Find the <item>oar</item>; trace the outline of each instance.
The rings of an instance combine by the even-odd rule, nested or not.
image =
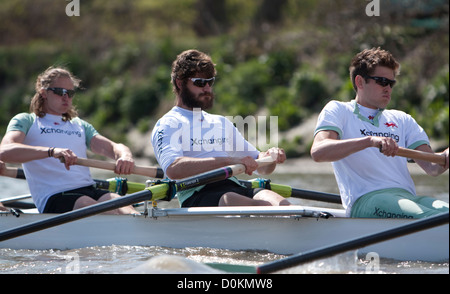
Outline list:
[[[13,167],[6,167],[2,175],[3,176],[20,179],[25,179],[25,175],[22,169],[21,168]]]
[[[103,169],[113,171],[115,170],[115,163],[110,162],[91,159],[77,158],[76,164],[88,167]],[[164,173],[162,169],[157,167],[151,167],[139,166],[135,165],[133,169],[132,174],[140,175],[149,177],[154,178],[164,178]]]
[[[152,200],[153,201],[166,198],[169,193],[171,193],[170,189],[180,191],[209,183],[215,181],[225,179],[244,172],[246,167],[241,164],[237,164],[217,169],[176,182],[163,183],[152,186],[142,191],[118,198],[86,207],[77,210],[71,211],[46,219],[1,232],[0,233],[0,242],[13,238],[49,228],[91,216],[122,207],[134,204],[139,202]],[[273,160],[269,160],[266,158],[257,160],[259,167],[265,166],[273,163]]]
[[[26,194],[24,195],[14,196],[6,198],[0,198],[0,202],[4,204],[11,203],[11,202],[15,202],[31,198],[32,197],[31,194]]]
[[[251,188],[260,188],[258,187],[269,189],[277,193],[286,198],[291,197],[295,198],[319,201],[331,203],[342,204],[340,195],[328,193],[294,188],[290,186],[273,183],[266,179],[257,179],[248,181],[240,180],[240,183]],[[95,179],[98,188],[108,190],[112,192],[116,192],[117,183],[116,179],[101,180]],[[143,190],[146,186],[145,184],[132,182],[127,181],[127,193],[134,193]],[[25,179],[25,178],[22,168],[15,168],[7,167],[8,176],[15,178]],[[17,177],[16,175],[22,175]]]
[[[97,188],[111,191],[112,192],[116,192],[118,183],[118,179],[112,178],[114,179],[110,179],[104,180],[94,179],[95,183],[96,181]],[[22,168],[12,167],[6,167],[5,171],[1,176],[5,176],[18,179],[26,179],[24,172]],[[125,192],[132,193],[137,192],[145,189],[146,185],[141,183],[129,182],[127,180],[127,191]],[[22,200],[25,198],[19,198],[16,200]],[[0,199],[0,201],[4,202],[4,199]],[[162,171],[161,169],[161,173],[163,173]],[[11,200],[11,202],[15,200]],[[31,195],[28,196],[31,197]]]
[[[449,213],[444,213],[434,216],[414,221],[410,223],[380,232],[353,239],[351,240],[313,250],[298,254],[276,261],[262,265],[257,267],[257,273],[266,274],[295,266],[318,259],[357,249],[372,244],[388,240],[431,228],[449,223]],[[409,244],[406,246],[414,246],[414,244]]]
[[[22,195],[5,198],[1,198],[0,201],[4,204],[8,203],[10,207],[23,208],[29,209],[35,207],[33,203],[18,202],[24,200],[31,198],[31,193],[26,195]],[[117,179],[113,179],[103,180],[94,179],[98,188],[107,190],[113,192],[117,192],[121,195],[120,191],[117,191],[118,181]],[[15,167],[6,167],[2,175],[3,176],[19,179],[26,179],[23,169]],[[130,182],[127,181],[126,184],[127,187],[125,193],[132,193],[142,191],[146,186],[145,184]]]
[[[396,155],[398,156],[405,157],[417,160],[421,160],[435,163],[443,165],[445,165],[446,161],[446,159],[444,155],[440,154],[431,153],[418,150],[415,150],[399,147],[398,151]]]
[[[253,188],[262,188],[269,189],[273,191],[286,198],[290,197],[295,198],[311,200],[326,202],[331,203],[342,204],[341,200],[340,195],[322,192],[313,191],[294,188],[286,185],[272,183],[270,180],[262,179],[258,179],[247,181],[241,180],[240,183],[248,187]]]
[[[95,168],[103,169],[113,171],[115,170],[115,163],[97,160],[93,159],[77,158],[76,164],[78,165]],[[153,167],[141,166],[135,165],[133,169],[132,174],[147,176],[153,178],[164,178],[164,173],[162,169],[157,167]],[[18,168],[10,167],[6,167],[5,172],[4,170],[3,176],[5,176],[20,179],[26,179],[22,169]]]
[[[164,174],[163,169],[156,167],[135,166],[132,173],[134,174],[146,176],[153,178],[164,178]],[[77,158],[77,164],[84,166],[114,171],[115,167],[114,163],[102,161],[91,159]],[[15,167],[6,167],[2,175],[3,176],[20,179],[26,179],[23,169]],[[111,191],[115,191],[116,186],[109,180],[107,184],[103,181],[99,180],[95,180],[100,187]],[[145,184],[142,188],[141,184],[136,184],[129,182],[128,185],[129,192],[139,191],[145,188]]]
[[[5,198],[0,198],[0,202],[4,204],[11,204],[7,206],[18,208],[22,208],[26,209],[33,208],[35,207],[33,203],[22,202],[18,202],[24,200],[32,198],[31,194],[25,194],[27,195],[22,195]],[[6,167],[1,175],[4,176],[19,179],[25,179],[25,175],[22,169],[21,168],[13,167]]]
[[[84,218],[122,207],[148,200],[155,200],[165,198],[169,188],[169,184],[161,184],[146,189],[142,191],[131,194],[108,201],[102,202],[97,204],[61,214],[42,220],[20,226],[19,227],[0,232],[0,242],[38,231],[53,227]]]
[[[191,177],[177,181],[175,182],[176,190],[177,191],[183,190],[198,186],[203,185],[222,180],[226,179],[232,176],[236,176],[245,172],[245,165],[240,164],[233,165],[227,166],[210,171]],[[255,160],[258,164],[258,168],[273,164],[274,160],[269,156]]]

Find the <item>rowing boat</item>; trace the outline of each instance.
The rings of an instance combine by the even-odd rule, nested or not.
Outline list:
[[[0,242],[0,248],[25,249],[73,249],[96,246],[120,245],[139,246],[158,246],[174,248],[201,247],[235,250],[251,250],[272,252],[278,254],[290,255],[341,242],[365,235],[379,232],[415,221],[404,219],[365,219],[345,218],[344,210],[338,209],[298,206],[289,207],[230,207],[178,208],[150,208],[147,215],[97,215]],[[357,253],[363,255],[374,251],[379,257],[397,260],[443,262],[449,261],[449,223],[437,227],[361,248]],[[52,214],[22,213],[17,217],[10,213],[0,213],[0,232],[15,227],[52,217]]]
[[[445,262],[449,261],[449,236],[448,213],[438,217],[429,217],[430,221],[402,219],[347,218],[343,209],[299,206],[279,207],[214,207],[192,208],[149,208],[146,204],[143,215],[101,215],[102,212],[141,202],[171,200],[175,192],[224,179],[245,172],[245,167],[240,164],[221,168],[178,181],[158,181],[143,190],[112,200],[58,215],[50,214],[0,212],[0,248],[25,249],[73,249],[97,246],[122,245],[129,246],[157,246],[174,248],[199,247],[235,250],[252,250],[273,252],[277,254],[292,255],[324,249],[331,244],[336,244],[336,249],[359,248],[359,254],[375,253],[378,257],[399,260],[416,261]],[[299,198],[312,199],[334,203],[340,203],[339,196],[296,189],[284,189],[288,186],[268,184],[262,180],[246,184],[274,190],[284,197],[293,197],[298,194]],[[258,165],[271,164],[272,161],[259,159]]]

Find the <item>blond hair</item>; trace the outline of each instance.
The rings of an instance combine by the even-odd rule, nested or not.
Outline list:
[[[64,68],[60,67],[50,67],[39,75],[36,81],[35,88],[36,92],[31,101],[30,106],[30,112],[34,113],[41,118],[45,116],[46,114],[44,110],[44,97],[40,94],[42,89],[48,88],[56,80],[61,77],[65,77],[71,79],[72,83],[73,83],[75,88],[80,86],[81,81],[77,78],[68,70]],[[73,105],[66,113],[62,114],[62,119],[67,122],[73,118],[78,116],[78,112]]]

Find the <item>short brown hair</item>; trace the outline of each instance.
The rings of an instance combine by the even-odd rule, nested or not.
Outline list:
[[[216,72],[215,65],[212,61],[211,57],[204,53],[197,50],[187,50],[178,55],[176,59],[172,65],[172,69],[171,78],[174,92],[178,93],[180,89],[178,87],[176,83],[177,79],[181,80],[185,80],[189,78],[193,77],[198,73],[204,74],[207,78],[216,76]]]
[[[45,116],[46,114],[44,110],[44,98],[40,93],[42,89],[46,89],[56,80],[61,77],[66,77],[70,79],[76,88],[80,86],[81,81],[77,78],[68,70],[64,68],[60,67],[50,67],[39,75],[36,81],[35,88],[36,92],[31,101],[30,106],[30,112],[34,113],[41,118]],[[74,106],[61,116],[65,122],[66,121],[78,116],[77,111]]]
[[[389,68],[393,70],[395,75],[398,75],[400,72],[400,65],[389,51],[383,50],[379,47],[378,48],[366,49],[359,53],[352,59],[351,64],[349,69],[350,73],[350,76],[355,92],[357,89],[355,82],[355,78],[359,75],[363,77],[370,76],[375,70],[376,66],[383,66]]]

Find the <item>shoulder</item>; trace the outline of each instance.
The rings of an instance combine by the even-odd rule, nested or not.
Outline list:
[[[180,122],[181,123],[188,123],[189,121],[189,117],[187,116],[180,110],[176,107],[172,108],[172,109],[159,119],[155,126],[156,127],[161,127],[178,128]]]
[[[244,120],[243,118],[239,116],[235,117],[229,116],[225,116],[216,114],[212,114],[204,111],[202,111],[202,115],[205,121],[211,122],[214,123],[220,123],[224,125],[228,124],[232,124],[239,119]]]
[[[69,121],[73,124],[76,124],[81,126],[85,128],[85,129],[92,128],[94,129],[93,125],[86,121],[78,117],[74,117],[76,118],[73,118]]]
[[[343,110],[349,110],[353,111],[354,107],[354,101],[349,101],[345,102],[336,100],[331,100],[325,105],[324,109],[328,109],[330,110],[334,109]]]
[[[16,115],[12,118],[12,120],[21,121],[34,122],[36,119],[36,114],[32,113],[20,113]]]
[[[87,138],[89,139],[94,137],[99,134],[97,130],[95,129],[93,125],[86,121],[78,117],[74,117],[76,118],[72,118],[70,122],[73,124],[79,125],[82,129],[83,128]]]
[[[331,100],[331,101],[327,103],[320,113],[320,117],[322,118],[325,116],[336,116],[341,117],[354,112],[355,104],[354,106],[354,101],[346,102],[339,101],[335,100]]]
[[[407,122],[415,122],[415,119],[409,114],[403,111],[394,109],[386,109],[383,111],[383,115],[388,118],[393,119],[400,120],[406,123]]]
[[[14,130],[21,131],[27,133],[31,126],[34,122],[36,119],[36,115],[33,113],[19,113],[12,118],[7,128],[7,131],[16,131]]]

